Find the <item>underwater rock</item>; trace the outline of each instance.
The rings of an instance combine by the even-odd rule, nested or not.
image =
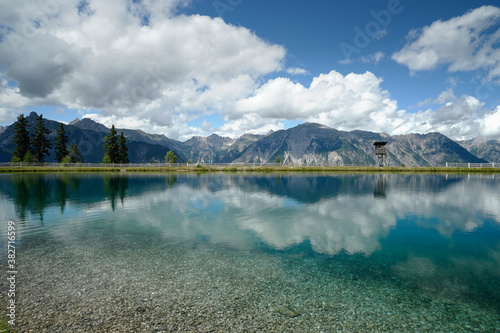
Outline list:
[[[276,306],[274,306],[275,311],[276,311],[288,317],[293,318],[299,316],[300,314],[295,310],[286,306],[280,305]]]

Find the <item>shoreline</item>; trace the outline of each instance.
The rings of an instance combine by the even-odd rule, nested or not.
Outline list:
[[[385,167],[363,166],[257,166],[246,165],[242,166],[219,166],[207,165],[185,166],[163,166],[148,166],[142,167],[130,166],[105,166],[101,167],[83,166],[19,166],[15,167],[11,166],[0,167],[0,173],[49,173],[82,172],[98,173],[107,172],[156,172],[161,173],[184,172],[199,173],[222,172],[253,172],[262,173],[285,172],[323,172],[334,173],[341,172],[386,173],[470,173],[491,174],[500,173],[500,168],[484,167],[473,167],[469,168],[465,167]]]

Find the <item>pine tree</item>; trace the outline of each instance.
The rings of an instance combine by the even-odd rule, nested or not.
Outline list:
[[[82,157],[77,145],[76,144],[72,144],[70,147],[69,151],[70,163],[82,163],[84,162],[83,157]]]
[[[32,152],[34,156],[39,162],[43,163],[45,160],[45,156],[49,154],[49,150],[51,147],[50,139],[45,136],[51,133],[50,129],[45,128],[43,121],[43,115],[41,114],[37,118],[37,123],[34,130],[34,135],[31,139],[32,143]]]
[[[12,162],[19,162],[23,161],[26,154],[30,149],[30,135],[28,129],[29,125],[27,123],[27,118],[22,114],[17,117],[17,121],[14,124],[14,138],[15,148],[13,153]]]
[[[104,146],[103,148],[105,152],[105,156],[103,160],[104,163],[118,163],[119,159],[118,150],[118,143],[117,132],[113,124],[110,130],[110,133],[106,136]]]
[[[118,143],[118,155],[119,163],[129,163],[128,152],[128,148],[126,145],[126,139],[124,136],[123,132],[121,132]]]
[[[57,135],[55,139],[54,149],[55,148],[56,149],[56,153],[55,160],[59,163],[61,163],[63,159],[67,154],[68,156],[68,151],[66,145],[68,142],[68,136],[67,136],[64,128],[62,123],[61,123],[59,128],[57,131]]]
[[[22,161],[23,162],[28,163],[32,163],[37,162],[37,159],[32,155],[31,151],[28,151],[25,155]]]

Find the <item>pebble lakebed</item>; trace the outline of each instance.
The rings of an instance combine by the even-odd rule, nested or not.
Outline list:
[[[161,235],[138,235],[128,232],[109,234],[102,230],[94,230],[64,243],[54,239],[32,235],[19,246],[18,263],[17,332],[297,332],[450,331],[487,332],[500,331],[499,315],[490,307],[468,302],[459,286],[449,288],[445,294],[422,290],[418,285],[395,274],[390,262],[384,262],[375,257],[339,255],[335,256],[317,255],[305,252],[290,253],[263,249],[241,250],[204,242],[182,242],[171,240]],[[301,314],[292,318],[275,310],[283,305]],[[6,299],[6,284],[2,281],[2,300]]]

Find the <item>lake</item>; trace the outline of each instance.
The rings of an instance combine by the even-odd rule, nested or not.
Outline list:
[[[15,254],[15,319],[20,332],[126,332],[330,332],[334,331],[357,332],[390,331],[500,332],[500,177],[496,175],[414,174],[291,174],[254,174],[232,173],[208,174],[110,174],[0,174],[1,257],[2,277],[0,284],[3,310],[13,297],[9,297],[7,235],[9,221],[16,227]]]

